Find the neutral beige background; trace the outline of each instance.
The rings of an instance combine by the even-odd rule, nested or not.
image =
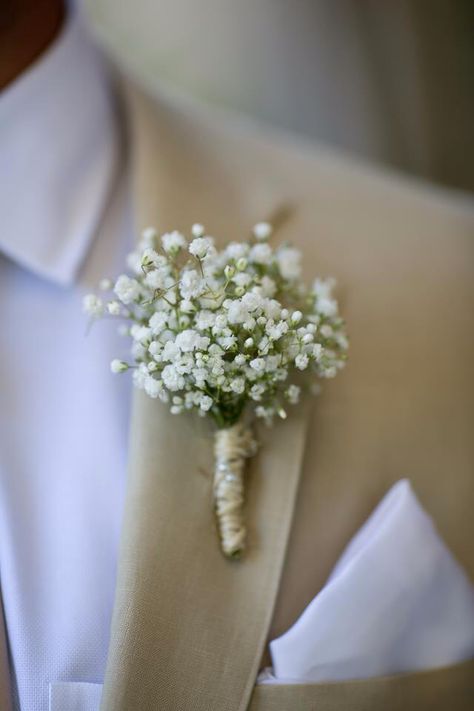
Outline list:
[[[189,0],[87,0],[92,9],[119,39],[122,54],[153,81],[164,81],[214,103],[233,108],[372,160],[380,161],[430,179],[465,188],[474,188],[474,139],[472,129],[474,110],[474,7],[470,0],[398,0],[392,3],[375,0]]]

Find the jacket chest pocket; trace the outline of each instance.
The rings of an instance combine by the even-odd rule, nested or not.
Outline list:
[[[363,680],[329,683],[305,684],[262,684],[255,687],[248,711],[348,711],[413,711],[445,711],[451,709],[458,711],[472,711],[474,699],[474,659],[460,664],[433,670]]]

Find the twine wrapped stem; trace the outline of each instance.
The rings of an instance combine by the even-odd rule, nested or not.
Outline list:
[[[214,498],[217,521],[220,537],[222,552],[229,557],[239,557],[245,548],[246,538],[246,528],[243,510],[245,495],[244,473],[245,459],[253,455],[256,450],[256,443],[249,428],[239,422],[231,426],[216,431],[214,448],[215,454]]]

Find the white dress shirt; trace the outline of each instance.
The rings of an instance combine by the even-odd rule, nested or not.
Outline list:
[[[73,15],[48,51],[0,95],[0,576],[10,654],[15,708],[25,711],[48,711],[51,690],[59,682],[102,683],[108,646],[124,492],[130,379],[111,375],[109,360],[127,355],[127,345],[111,323],[96,324],[86,338],[87,319],[81,309],[83,295],[95,287],[101,276],[119,274],[132,242],[130,198],[121,135],[103,61],[88,41],[79,19]]]

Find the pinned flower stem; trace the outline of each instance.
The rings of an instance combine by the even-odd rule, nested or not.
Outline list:
[[[240,557],[245,548],[246,540],[246,528],[243,511],[245,496],[244,469],[245,465],[245,459],[254,455],[257,447],[256,443],[249,428],[239,422],[229,427],[217,430],[215,434],[214,449],[215,457],[214,490],[214,502],[222,550],[225,555],[232,558]]]

